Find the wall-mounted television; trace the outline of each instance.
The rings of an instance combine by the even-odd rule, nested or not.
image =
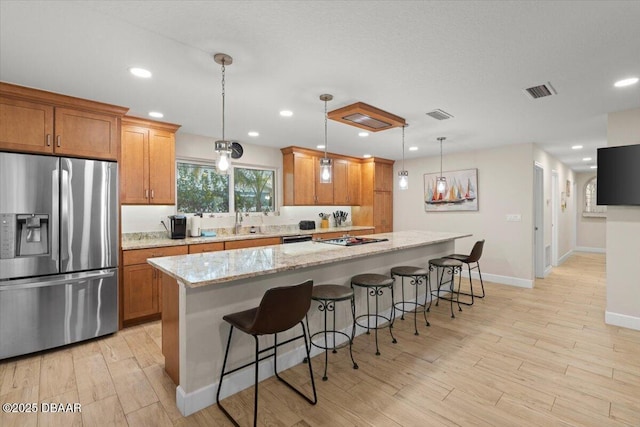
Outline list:
[[[632,145],[602,148],[597,150],[597,205],[636,205],[640,206],[640,144]]]

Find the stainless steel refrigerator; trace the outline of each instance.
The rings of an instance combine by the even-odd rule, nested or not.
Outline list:
[[[0,152],[0,359],[31,353],[115,332],[118,324],[118,253],[117,164],[112,162]]]

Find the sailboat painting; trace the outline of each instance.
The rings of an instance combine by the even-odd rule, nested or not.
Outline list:
[[[424,185],[425,190],[424,194],[425,208],[425,212],[444,211],[478,211],[478,186],[477,169],[465,169],[467,170],[449,171],[443,171],[442,174],[446,180],[445,188],[443,192],[437,192],[437,178],[441,175],[438,173],[430,173],[424,174]]]

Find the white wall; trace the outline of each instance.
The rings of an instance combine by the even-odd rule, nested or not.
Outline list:
[[[555,158],[534,145],[533,155],[535,161],[542,165],[544,172],[544,198],[545,202],[544,211],[544,237],[545,245],[551,245],[553,229],[552,222],[552,176],[555,171],[558,177],[557,199],[558,209],[558,220],[556,225],[558,237],[557,259],[555,261],[555,265],[559,264],[571,254],[574,244],[576,201],[576,196],[574,192],[573,184],[575,180],[574,172],[567,166]],[[570,196],[566,197],[566,183],[568,179],[570,182]],[[561,204],[564,199],[566,206],[563,210]]]
[[[409,174],[409,189],[405,191],[394,190],[394,231],[414,229],[459,232],[473,233],[473,237],[456,241],[456,253],[468,253],[477,240],[486,239],[481,263],[483,278],[497,282],[529,287],[533,286],[533,144],[519,144],[487,150],[444,155],[443,166],[444,171],[473,168],[478,168],[478,192],[479,210],[475,212],[424,212],[424,174],[438,172],[440,167],[440,157],[429,157],[407,160],[405,164]],[[506,222],[506,216],[512,214],[521,215],[521,222]],[[394,177],[401,166],[396,162]]]
[[[640,207],[634,206],[608,206],[607,211],[606,237],[607,289],[607,311],[605,317],[606,323],[627,327],[640,330],[640,281],[639,276],[640,246]],[[608,114],[607,146],[616,146],[640,144],[640,109],[634,109]]]
[[[319,228],[319,212],[330,213],[339,210],[351,213],[351,206],[282,207],[282,155],[280,149],[243,143],[244,153],[242,157],[232,163],[243,166],[256,166],[276,168],[276,203],[280,207],[277,213],[271,213],[267,216],[258,213],[252,214],[242,222],[245,226],[265,224],[270,225],[296,224],[301,220],[315,220]],[[127,205],[122,207],[122,233],[165,231],[159,220],[164,219],[167,224],[167,216],[176,213],[176,205],[164,206]],[[179,132],[176,135],[176,158],[188,160],[216,160],[217,156],[214,150],[214,138]],[[202,229],[225,227],[232,227],[235,221],[234,214],[217,214],[213,217],[204,217],[201,225]]]
[[[577,223],[576,228],[576,250],[582,250],[598,252],[604,252],[606,247],[606,217],[583,217],[583,213],[585,205],[585,201],[584,194],[586,185],[590,180],[596,176],[595,172],[575,173],[577,183],[576,190],[577,190],[576,219]]]

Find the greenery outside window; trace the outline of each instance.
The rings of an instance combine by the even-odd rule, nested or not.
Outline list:
[[[218,175],[215,165],[211,164],[178,161],[177,166],[177,211],[184,213],[199,213],[203,212],[212,213],[229,212],[229,175]]]
[[[234,167],[234,201],[235,209],[244,212],[266,212],[274,210],[274,191],[275,171],[266,169],[248,168]]]

